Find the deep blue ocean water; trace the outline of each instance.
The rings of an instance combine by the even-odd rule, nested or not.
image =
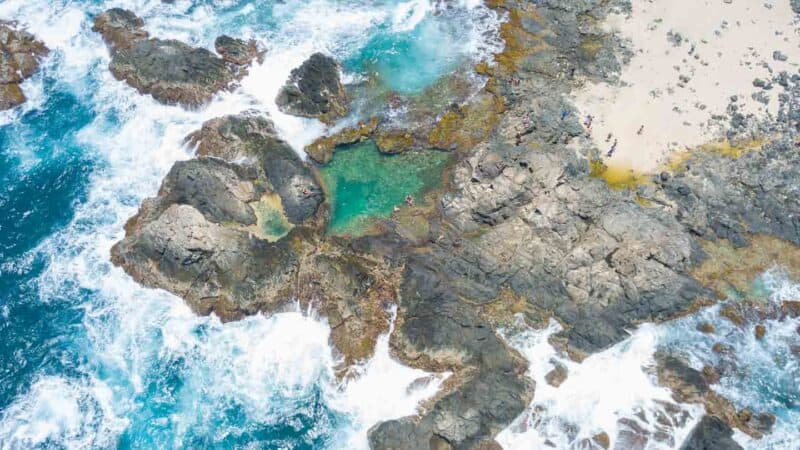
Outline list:
[[[181,140],[208,118],[253,108],[271,115],[290,143],[303,144],[321,131],[319,123],[276,114],[272,99],[290,70],[314,51],[327,51],[345,62],[346,77],[357,79],[374,70],[386,87],[413,96],[442,76],[485,55],[497,18],[476,2],[460,2],[443,14],[434,14],[429,1],[307,0],[177,0],[172,6],[157,0],[93,1],[85,0],[4,0],[0,2],[0,19],[14,19],[25,25],[52,49],[41,73],[23,85],[30,102],[14,111],[0,114],[0,430],[0,449],[57,448],[363,448],[367,428],[379,421],[412,413],[417,402],[433,393],[436,384],[408,392],[407,387],[425,373],[402,367],[389,358],[385,340],[356,381],[340,386],[333,375],[337,360],[328,346],[329,328],[310,311],[294,311],[222,325],[216,318],[196,317],[177,297],[138,286],[108,261],[110,246],[122,237],[124,224],[144,198],[155,194],[163,177],[175,161],[192,156]],[[108,53],[98,36],[90,31],[92,16],[111,6],[128,7],[144,18],[151,33],[209,47],[220,33],[257,38],[270,50],[264,66],[254,69],[237,92],[224,94],[199,112],[160,105],[113,79],[107,71]],[[763,394],[768,399],[790,390]]]

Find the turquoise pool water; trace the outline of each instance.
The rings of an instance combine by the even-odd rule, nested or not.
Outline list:
[[[385,155],[380,153],[374,143],[368,142],[338,149],[330,163],[322,168],[321,172],[331,206],[331,219],[329,227],[332,232],[338,234],[357,234],[377,218],[388,217],[393,213],[394,207],[404,205],[407,195],[421,202],[421,195],[440,184],[444,167],[451,155],[445,152],[431,150],[408,152],[395,155]]]

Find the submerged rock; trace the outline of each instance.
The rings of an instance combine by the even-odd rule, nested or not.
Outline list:
[[[558,387],[566,380],[568,375],[568,371],[566,367],[562,364],[556,362],[554,369],[547,373],[545,377],[546,382],[550,385],[554,387]]]
[[[10,109],[25,102],[26,98],[20,87],[21,83],[33,75],[40,66],[41,59],[49,53],[47,47],[30,33],[18,28],[16,24],[0,21],[0,111]]]
[[[299,67],[293,70],[287,83],[281,90],[276,98],[276,102],[280,110],[285,113],[303,117],[317,118],[325,122],[329,122],[346,115],[348,110],[346,93],[340,79],[340,66],[333,58],[319,53],[315,53]]]
[[[142,29],[144,22],[130,11],[114,8],[95,17],[93,30],[100,33],[111,51],[110,71],[118,79],[124,81],[142,93],[151,95],[161,103],[195,107],[209,101],[215,93],[231,87],[232,83],[242,78],[246,73],[244,66],[257,56],[257,50],[251,52],[241,49],[249,44],[224,36],[218,46],[224,53],[222,58],[205,49],[190,46],[177,40],[152,38]]]

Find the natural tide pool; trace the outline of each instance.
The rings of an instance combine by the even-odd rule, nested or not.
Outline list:
[[[330,163],[319,170],[331,209],[330,231],[335,234],[358,234],[364,232],[376,218],[386,218],[392,214],[395,207],[404,204],[406,196],[411,195],[417,203],[423,200],[421,196],[438,186],[441,182],[444,169],[450,158],[450,153],[435,150],[413,151],[395,155],[388,155],[380,153],[372,141],[365,142],[338,149]]]

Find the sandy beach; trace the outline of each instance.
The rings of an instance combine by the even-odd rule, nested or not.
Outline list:
[[[777,111],[777,96],[783,89],[770,81],[784,70],[789,77],[797,74],[800,60],[800,47],[797,43],[798,21],[788,1],[710,0],[633,0],[631,13],[610,16],[605,25],[623,38],[632,54],[629,64],[623,68],[619,81],[614,83],[587,83],[575,96],[574,101],[589,132],[608,166],[646,172],[656,171],[674,151],[691,149],[718,139],[723,135],[729,119],[725,114],[732,102],[741,113],[764,117]]]

